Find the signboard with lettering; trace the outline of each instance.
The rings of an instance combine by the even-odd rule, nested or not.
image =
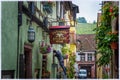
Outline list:
[[[58,26],[60,27],[57,26],[57,29],[56,27],[52,28],[54,27],[50,28],[50,43],[53,44],[60,44],[69,43],[70,39],[69,41],[69,27],[62,27]]]

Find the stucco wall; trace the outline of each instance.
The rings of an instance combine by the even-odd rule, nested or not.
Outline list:
[[[40,73],[39,77],[41,77],[42,73],[41,74],[42,70],[42,54],[40,52],[39,47],[40,41],[44,40],[43,39],[42,34],[44,30],[39,26],[41,25],[39,25],[34,22],[32,22],[32,27],[34,28],[35,32],[35,41],[31,44],[33,45],[32,54],[32,74],[34,79],[34,73],[36,68],[40,69]],[[24,14],[23,13],[22,23],[23,23],[20,29],[20,45],[21,43],[20,48],[20,52],[21,54],[24,53],[24,45],[25,43],[29,43],[27,38],[28,32],[27,33],[29,26],[29,20],[27,24],[27,19],[30,20],[29,17]],[[52,52],[48,54],[47,59],[47,70],[50,71],[51,75],[49,76],[52,77],[52,72],[53,74],[52,69],[52,65],[51,67],[53,59],[52,54],[53,56]],[[49,35],[46,35],[46,40],[43,41],[48,42],[46,43],[50,44],[49,41]],[[37,4],[38,7],[40,7],[40,4]],[[53,14],[51,15],[56,15],[54,14]],[[46,34],[46,32],[43,33]],[[42,11],[42,6],[41,9]],[[38,15],[37,16],[39,19]]]
[[[2,4],[2,21],[1,19],[2,23],[2,29],[1,27],[2,31],[2,56],[1,54],[2,60],[1,60],[2,62],[2,70],[15,70],[16,72],[17,62],[17,49],[18,43],[17,45],[18,31],[18,2],[4,2],[0,3]],[[42,69],[42,54],[40,53],[39,46],[40,41],[44,39],[42,37],[43,29],[39,26],[41,25],[37,25],[34,21],[32,24],[32,25],[35,31],[35,41],[31,44],[33,45],[32,54],[32,78],[33,76],[33,79],[35,74],[34,74],[36,67],[38,70],[38,68],[40,69],[40,73],[39,77],[41,77],[42,73],[41,75]],[[28,16],[26,16],[23,12],[22,17],[22,26],[20,26],[19,44],[19,54],[24,54],[24,47],[25,43],[29,43],[30,44],[28,41],[28,35],[29,21],[27,20],[30,20]],[[50,76],[51,78],[55,78],[56,76],[56,68],[54,72],[51,70],[53,70],[52,67],[53,56],[52,52],[46,57],[48,57],[47,66],[47,70],[49,70],[51,74]],[[48,16],[51,18],[56,18],[56,7],[53,7],[53,13],[50,15]],[[53,45],[54,48],[58,50],[60,50],[60,46],[58,45]],[[47,35],[47,39],[46,41],[49,45],[49,35]],[[58,63],[57,59],[55,59],[55,63]],[[38,6],[40,6],[39,4]]]
[[[34,28],[35,32],[35,41],[31,44],[33,45],[32,54],[32,73],[34,78],[34,72],[36,71],[34,71],[36,68],[42,70],[42,54],[40,54],[39,47],[40,42],[42,39],[42,28],[37,26],[39,25],[36,24],[36,23],[32,22],[32,27]],[[28,40],[28,36],[29,22],[27,24],[27,19],[29,19],[28,16],[27,17],[24,13],[23,16],[22,23],[23,23],[20,29],[20,45],[21,43],[20,48],[20,52],[21,54],[24,53],[24,45],[25,43],[29,43]]]
[[[1,41],[2,40],[1,44],[2,42],[2,47],[1,45],[2,50],[1,59],[2,57],[1,63],[2,61],[1,66],[2,70],[16,70],[17,56],[17,39],[18,29],[17,31],[18,27],[18,17],[17,19],[18,13],[18,7],[15,6],[18,6],[17,2],[3,2],[2,0],[1,6],[2,10],[1,8],[2,13],[1,11],[2,15],[1,16],[1,22],[2,20],[1,25],[2,37]]]

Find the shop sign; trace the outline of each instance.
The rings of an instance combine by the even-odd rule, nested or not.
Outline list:
[[[50,30],[50,43],[53,44],[60,44],[69,43],[70,39],[69,41],[69,28],[65,29],[56,29]]]

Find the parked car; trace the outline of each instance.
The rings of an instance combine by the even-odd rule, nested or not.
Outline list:
[[[78,78],[83,78],[81,79],[87,78],[87,70],[85,69],[80,69],[78,74]]]

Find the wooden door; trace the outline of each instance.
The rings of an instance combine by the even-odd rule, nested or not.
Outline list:
[[[25,45],[24,48],[24,66],[25,78],[30,78],[28,79],[32,78],[32,48],[29,46]]]

